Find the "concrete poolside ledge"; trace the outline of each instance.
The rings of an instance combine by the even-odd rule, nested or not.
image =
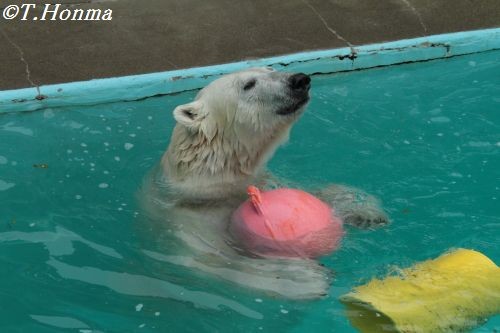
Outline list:
[[[247,68],[261,66],[270,66],[276,69],[311,74],[321,74],[341,72],[413,62],[433,60],[500,49],[500,28],[495,28],[430,36],[384,43],[344,48],[300,53],[225,64],[155,73],[59,84],[39,86],[40,95],[36,88],[0,91],[0,113],[38,110],[48,108],[82,105],[91,105],[123,101],[132,101],[154,96],[171,94],[201,88],[211,81],[225,74]]]

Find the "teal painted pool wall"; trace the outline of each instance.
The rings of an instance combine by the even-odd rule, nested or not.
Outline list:
[[[59,84],[40,86],[41,100],[36,88],[0,91],[0,113],[37,110],[72,105],[91,105],[122,101],[131,101],[158,95],[163,95],[201,88],[211,81],[225,74],[251,67],[270,66],[276,69],[311,74],[341,72],[420,61],[424,61],[500,49],[500,28],[445,34],[356,47],[298,53],[294,54],[225,64],[155,73]]]

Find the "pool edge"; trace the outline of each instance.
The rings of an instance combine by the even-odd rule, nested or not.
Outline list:
[[[476,53],[500,49],[500,28],[495,28],[429,36],[375,44],[326,50],[305,52],[273,57],[217,65],[154,73],[41,86],[39,95],[36,87],[29,88],[0,91],[0,113],[38,110],[46,108],[79,105],[91,105],[123,101],[132,101],[159,95],[172,94],[203,87],[209,82],[225,74],[250,67],[269,66],[279,70],[298,71],[310,74],[331,73],[365,69],[376,67],[431,60]]]

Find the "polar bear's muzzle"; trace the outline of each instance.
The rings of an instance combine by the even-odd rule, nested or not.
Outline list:
[[[310,84],[311,80],[309,76],[305,74],[301,73],[291,75],[288,79],[288,83],[289,93],[290,99],[286,106],[280,108],[277,112],[277,114],[282,115],[286,115],[294,113],[303,107],[309,100],[309,96]]]
[[[310,88],[310,84],[311,80],[309,76],[305,74],[301,73],[297,73],[299,74],[294,74],[290,76],[288,80],[290,89],[295,93],[300,93],[307,92]]]

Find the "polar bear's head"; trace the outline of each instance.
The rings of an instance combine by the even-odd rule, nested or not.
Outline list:
[[[164,172],[171,183],[184,185],[193,184],[198,187],[204,185],[236,184],[247,181],[257,174],[279,144],[286,140],[291,126],[302,112],[309,99],[310,77],[301,73],[297,74],[278,72],[268,68],[255,68],[223,76],[214,81],[200,91],[193,102],[175,107],[174,116],[177,122],[169,148],[163,159]]]

